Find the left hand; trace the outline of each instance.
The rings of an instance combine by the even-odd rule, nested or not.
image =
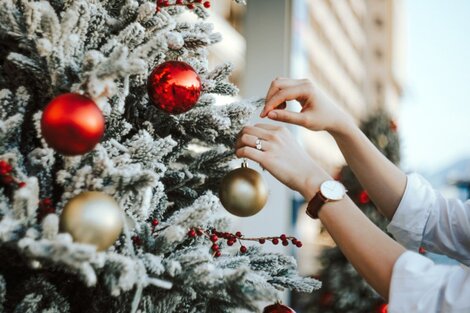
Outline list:
[[[296,139],[287,128],[269,124],[257,124],[253,126],[247,126],[243,128],[236,143],[236,156],[250,159],[258,163],[280,181],[290,188],[299,192],[309,201],[319,189],[319,187],[322,182],[331,178],[307,153],[304,149],[301,148]],[[262,150],[256,149],[256,144],[257,139],[261,140]]]

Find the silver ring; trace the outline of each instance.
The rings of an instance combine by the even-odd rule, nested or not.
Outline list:
[[[256,141],[256,149],[262,151],[262,146],[261,139],[257,138]]]

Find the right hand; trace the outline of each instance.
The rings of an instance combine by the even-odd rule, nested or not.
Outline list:
[[[266,97],[265,107],[259,117],[267,117],[273,120],[285,122],[302,126],[315,131],[325,130],[333,134],[338,133],[346,132],[355,125],[350,115],[345,112],[330,99],[316,88],[311,81],[305,79],[299,80],[300,79],[277,78],[272,82]],[[298,113],[285,110],[286,101],[296,100],[302,105],[302,110]]]

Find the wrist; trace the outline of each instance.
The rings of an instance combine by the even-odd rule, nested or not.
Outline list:
[[[334,138],[336,140],[347,137],[351,134],[353,130],[358,129],[358,127],[355,122],[351,116],[345,113],[344,114],[343,118],[340,118],[338,122],[332,127],[328,129],[326,129]]]
[[[305,199],[306,201],[310,201],[316,194],[320,189],[320,185],[324,182],[328,180],[333,180],[333,178],[325,172],[318,175],[319,174],[314,174],[309,177],[305,180],[305,182],[302,187],[299,191]]]

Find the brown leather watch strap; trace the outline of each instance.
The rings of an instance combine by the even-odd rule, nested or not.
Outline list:
[[[318,191],[314,197],[309,202],[306,210],[306,214],[312,218],[314,219],[318,219],[318,213],[321,208],[327,201],[327,199],[322,195],[320,191]]]

